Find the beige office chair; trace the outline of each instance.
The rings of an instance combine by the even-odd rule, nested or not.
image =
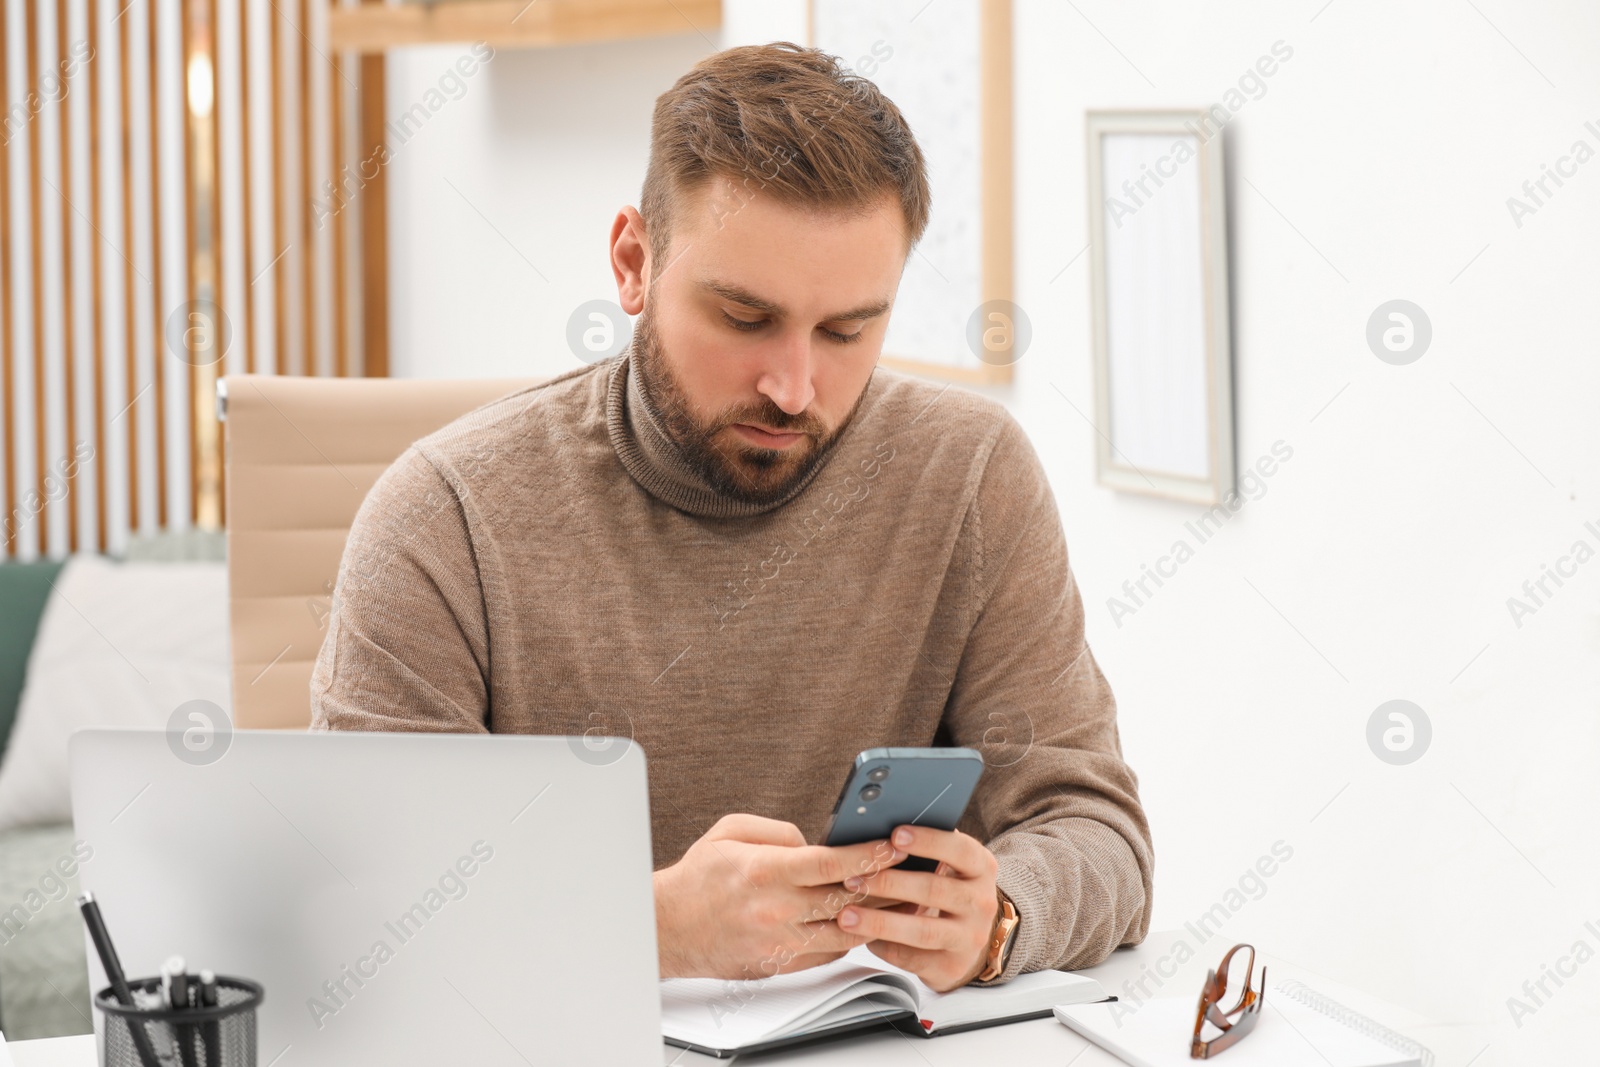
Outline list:
[[[226,377],[218,384],[218,405],[224,421],[233,708],[234,725],[241,728],[305,728],[310,721],[309,688],[313,667],[325,634],[333,586],[351,523],[364,497],[383,471],[414,441],[486,402],[534,383],[536,379],[449,381],[296,377],[247,375]]]

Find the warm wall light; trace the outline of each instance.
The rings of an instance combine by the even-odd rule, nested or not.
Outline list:
[[[190,110],[197,118],[210,118],[214,104],[214,74],[211,56],[204,54],[194,54],[190,58],[187,68],[188,96]]]
[[[188,315],[210,320],[207,334],[216,350],[184,353],[189,364],[192,521],[202,529],[219,530],[223,524],[221,441],[214,401],[216,381],[225,368],[219,364],[226,355],[230,331],[222,297],[222,266],[218,132],[216,122],[216,34],[217,0],[184,0],[181,6],[184,29],[186,108],[185,158],[187,163],[186,232],[188,259]]]

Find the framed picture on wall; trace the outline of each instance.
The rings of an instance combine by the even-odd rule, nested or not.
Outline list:
[[[1219,503],[1235,491],[1231,348],[1222,130],[1206,111],[1089,111],[1086,116],[1092,300],[1091,310],[1097,417],[1097,479],[1107,487],[1207,504]]]
[[[872,0],[807,0],[811,44],[837,56],[852,70],[876,83],[905,115],[927,162],[933,209],[928,229],[906,264],[880,361],[889,367],[975,384],[1008,383],[1014,361],[1027,347],[1027,325],[1012,305],[1012,201],[1011,0]]]

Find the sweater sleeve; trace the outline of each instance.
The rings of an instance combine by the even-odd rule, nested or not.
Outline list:
[[[970,513],[974,575],[980,599],[943,721],[952,743],[982,751],[987,766],[962,829],[980,836],[998,859],[997,883],[1019,911],[1020,923],[1004,973],[986,984],[1002,984],[1021,973],[1050,968],[1073,969],[1097,965],[1121,944],[1138,944],[1148,933],[1152,901],[1153,847],[1134,772],[1122,758],[1114,698],[1086,643],[1083,606],[1069,564],[1059,512],[1041,465],[1021,427],[1007,413]]]
[[[314,668],[310,692],[313,730],[486,732],[488,719],[488,632],[486,610],[463,503],[452,486],[416,447],[410,448],[379,478],[359,509],[342,556],[326,633]]]

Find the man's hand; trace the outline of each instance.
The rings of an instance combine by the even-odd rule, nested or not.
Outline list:
[[[654,873],[660,977],[762,978],[828,963],[875,935],[843,930],[832,920],[846,904],[869,914],[877,902],[842,885],[846,878],[873,874],[904,859],[908,853],[882,840],[841,847],[809,846],[795,824],[747,814],[726,815],[688,849],[678,863]]]
[[[943,992],[963,986],[982,972],[999,907],[996,886],[997,859],[987,847],[969,835],[924,827],[899,826],[891,839],[897,849],[941,862],[936,872],[889,870],[844,880],[845,891],[903,902],[880,910],[852,904],[840,910],[836,924],[844,931],[871,939],[868,950],[889,963],[912,972],[935,991]]]

